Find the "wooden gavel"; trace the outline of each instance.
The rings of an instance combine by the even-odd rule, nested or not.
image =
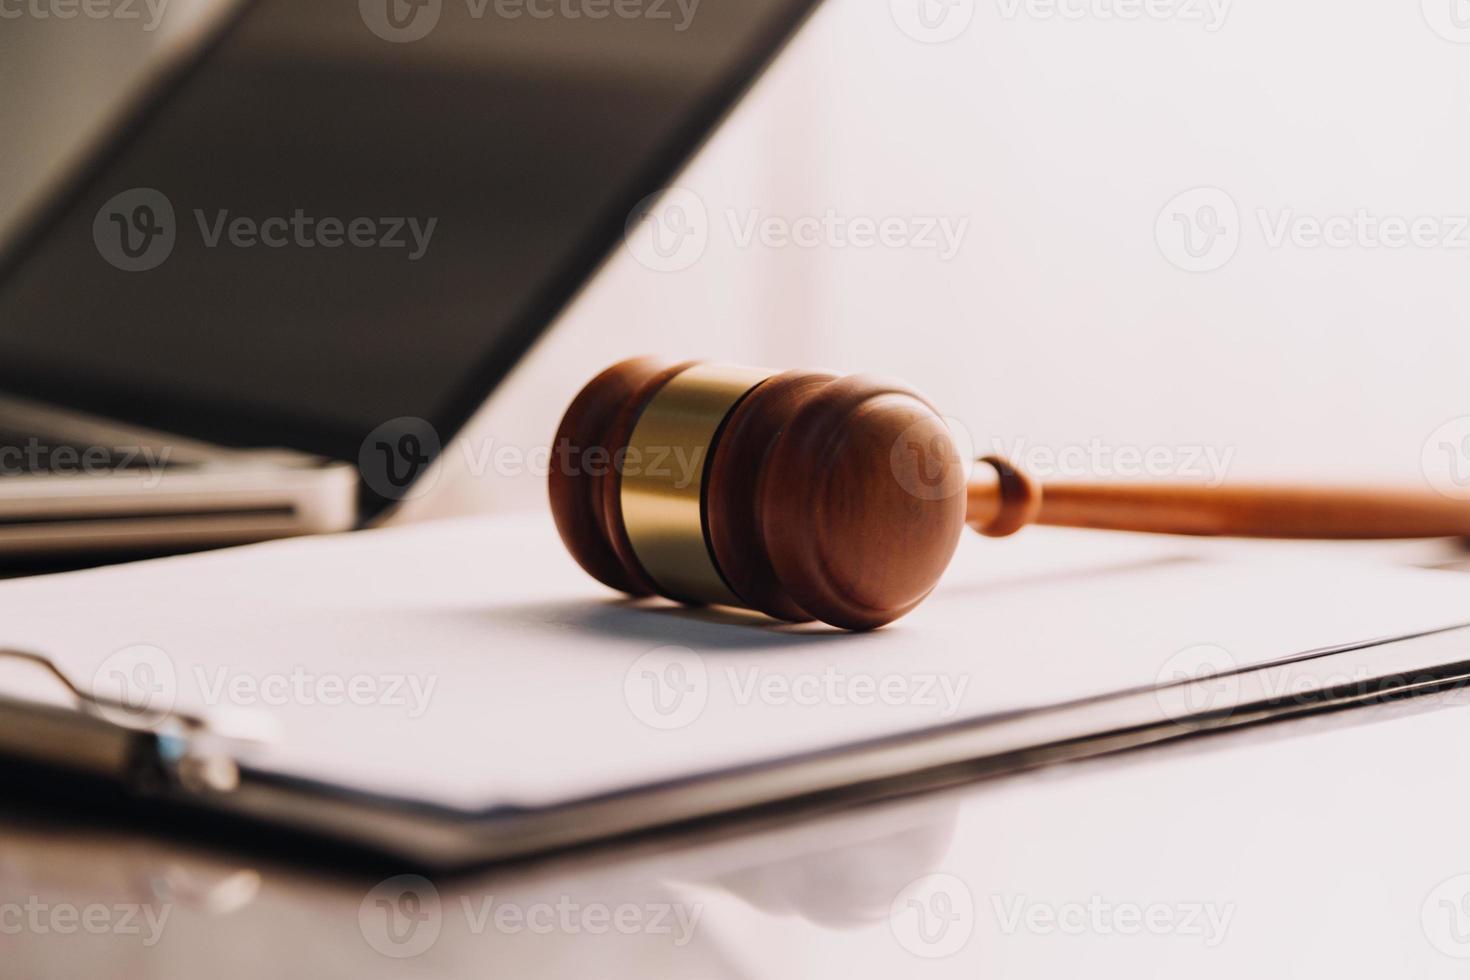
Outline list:
[[[1368,489],[1162,485],[1049,484],[1043,489],[1004,460],[987,456],[970,474],[942,417],[924,398],[906,387],[870,377],[799,371],[780,373],[734,366],[638,358],[619,363],[595,377],[575,398],[561,422],[554,446],[548,491],[556,524],[569,551],[587,572],[610,587],[632,595],[658,594],[680,602],[747,607],[788,622],[817,620],[851,630],[879,627],[909,612],[930,592],[949,563],[965,524],[988,536],[1006,536],[1029,524],[1200,535],[1294,538],[1396,538],[1470,535],[1470,507],[1430,492]]]

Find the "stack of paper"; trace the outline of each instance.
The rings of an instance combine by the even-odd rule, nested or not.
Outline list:
[[[285,542],[0,584],[0,645],[46,652],[82,685],[208,713],[239,710],[270,717],[280,734],[254,763],[260,768],[453,808],[532,807],[984,715],[1052,704],[1177,679],[1207,663],[1217,669],[1258,663],[1320,647],[1411,633],[1470,621],[1470,577],[1273,549],[1259,555],[1186,539],[1033,529],[999,542],[968,535],[943,583],[919,610],[888,628],[865,634],[775,625],[753,616],[623,600],[591,580],[568,558],[547,518],[514,514]],[[0,692],[23,682],[6,667]]]

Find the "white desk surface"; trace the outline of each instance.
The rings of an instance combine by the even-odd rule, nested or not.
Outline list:
[[[1059,769],[888,805],[764,827],[728,828],[607,847],[436,883],[433,896],[418,882],[379,884],[395,870],[331,874],[114,828],[72,827],[9,812],[0,821],[0,876],[5,974],[27,978],[96,976],[152,978],[486,976],[718,977],[776,975],[1018,977],[1101,975],[1237,977],[1267,969],[1274,975],[1393,977],[1462,976],[1470,949],[1470,843],[1463,830],[1470,792],[1456,759],[1470,715],[1463,695],[1455,705],[1420,701],[1368,709]],[[394,941],[376,899],[400,903],[405,887],[419,889],[421,903],[405,906]],[[99,934],[90,934],[64,913],[95,904]],[[930,911],[922,933],[910,897]],[[931,875],[928,892],[904,891]]]
[[[863,976],[1052,977],[1084,974],[1235,977],[1264,968],[1283,975],[1458,977],[1470,955],[1470,841],[1464,832],[1470,785],[1457,761],[1470,719],[1470,695],[1464,691],[1298,721],[999,780],[882,806],[663,834],[437,881],[393,880],[401,868],[331,869],[271,852],[243,854],[215,838],[185,841],[140,829],[0,807],[0,974],[31,978],[93,976],[150,978],[488,976]],[[1388,560],[1447,565],[1455,556],[1448,544],[1382,547]]]

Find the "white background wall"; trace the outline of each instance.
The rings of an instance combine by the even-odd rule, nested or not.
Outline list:
[[[1231,454],[1229,477],[1368,478],[1422,483],[1421,450],[1439,425],[1470,413],[1466,280],[1470,267],[1470,182],[1470,38],[1465,0],[1386,3],[1337,0],[1151,0],[1146,11],[1141,0],[924,0],[959,36],[928,44],[899,29],[917,0],[830,0],[680,181],[708,212],[707,248],[683,271],[651,271],[623,248],[453,449],[434,493],[411,506],[406,516],[541,504],[541,477],[486,463],[486,447],[544,447],[579,385],[609,363],[639,352],[882,373],[904,377],[966,423],[981,446],[1163,447],[1181,470],[1193,446]],[[939,216],[969,223],[958,253],[945,262],[934,249],[740,246],[726,219],[752,212],[787,220],[832,210],[847,218]],[[1271,243],[1267,232],[1286,215],[1324,220],[1364,210],[1377,218],[1432,219],[1419,233],[1434,246],[1372,247],[1374,232],[1352,232],[1345,248]],[[1214,271],[1185,272],[1175,211],[1199,228],[1198,202],[1215,203],[1225,231],[1205,260]],[[1219,192],[1164,210],[1179,193],[1202,185]],[[1086,464],[1099,477],[1118,475],[1115,466]]]

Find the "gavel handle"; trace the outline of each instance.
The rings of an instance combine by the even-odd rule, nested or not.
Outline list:
[[[1028,524],[1193,535],[1310,539],[1375,539],[1470,536],[1470,502],[1458,501],[1427,490],[1248,485],[1212,487],[1183,484],[1115,484],[1059,483],[1040,486],[1001,459],[988,457],[976,464],[967,492],[967,523],[980,533],[996,537],[1008,535]]]

